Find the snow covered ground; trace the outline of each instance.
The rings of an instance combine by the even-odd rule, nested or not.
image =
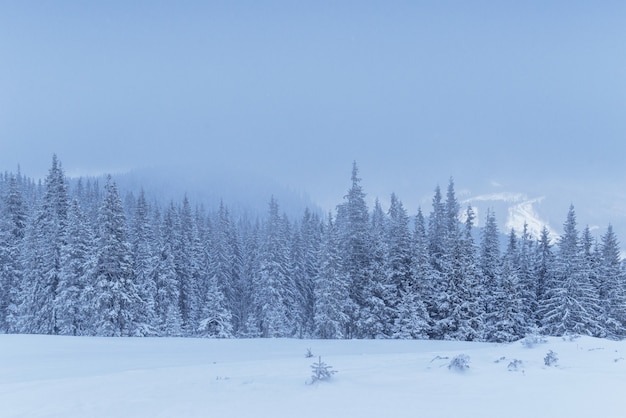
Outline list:
[[[626,343],[584,337],[573,339],[552,338],[529,349],[520,343],[501,344],[428,341],[308,340],[280,339],[228,340],[147,338],[82,338],[24,335],[0,335],[0,417],[151,417],[360,417],[624,417],[626,413]],[[305,357],[308,348],[337,371],[330,381],[307,384],[314,359]],[[464,372],[451,371],[448,367],[451,359],[461,353],[470,357],[469,369]],[[559,357],[556,366],[545,366],[544,358],[550,349]],[[512,362],[518,365],[517,371],[509,369]]]

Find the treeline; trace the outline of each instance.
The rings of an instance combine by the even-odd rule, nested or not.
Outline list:
[[[568,211],[563,234],[554,245],[546,227],[539,237],[511,231],[503,253],[494,213],[488,212],[477,243],[473,237],[475,216],[470,206],[462,212],[450,180],[445,197],[437,186],[427,218],[420,209],[412,220],[395,194],[386,213],[377,202],[371,211],[367,206],[355,163],[352,174],[352,185],[336,211],[323,218],[308,210],[296,221],[281,213],[273,197],[264,219],[233,218],[224,204],[210,214],[186,200],[168,205],[149,203],[143,193],[123,200],[110,176],[102,188],[97,181],[76,181],[71,188],[55,155],[44,184],[37,184],[20,173],[0,175],[0,332],[111,336],[197,336],[208,337],[421,338],[478,341],[513,341],[531,332],[557,336],[570,333],[622,339],[626,334],[626,280],[618,242],[610,225],[598,243],[587,228],[579,232],[573,207]]]

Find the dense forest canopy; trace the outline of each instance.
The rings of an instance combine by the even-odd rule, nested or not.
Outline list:
[[[618,241],[610,224],[599,241],[592,237],[589,228],[579,229],[573,205],[568,210],[561,237],[552,237],[545,227],[539,237],[528,232],[511,230],[505,243],[501,243],[495,213],[489,211],[477,239],[474,233],[476,218],[472,207],[460,208],[452,179],[445,191],[437,187],[427,214],[420,209],[412,218],[394,193],[386,212],[378,202],[368,209],[356,162],[353,166],[350,188],[336,210],[323,217],[308,209],[298,218],[289,218],[271,196],[266,214],[258,219],[233,216],[223,201],[215,211],[208,212],[184,198],[182,202],[148,202],[142,190],[123,200],[111,176],[104,181],[78,179],[70,186],[56,155],[44,183],[37,183],[19,172],[0,175],[0,332],[112,336],[284,337],[315,338],[422,338],[477,341],[513,341],[531,332],[549,335],[580,334],[612,338],[626,337],[626,279]]]

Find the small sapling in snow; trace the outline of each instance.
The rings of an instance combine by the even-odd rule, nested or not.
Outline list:
[[[321,360],[321,356],[320,355],[317,362],[312,364],[311,366],[313,373],[310,380],[306,383],[311,384],[321,381],[329,380],[333,374],[337,373],[337,370],[332,370],[332,366],[327,365],[326,363]]]
[[[556,353],[551,350],[550,349],[544,358],[544,364],[549,367],[553,366],[557,366],[556,365],[558,361],[557,353]]]

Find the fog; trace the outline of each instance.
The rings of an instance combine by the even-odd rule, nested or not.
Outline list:
[[[604,228],[611,222],[622,237],[626,236],[626,179],[622,162],[626,149],[626,55],[622,52],[626,41],[626,4],[622,2],[436,2],[278,2],[54,2],[3,2],[0,7],[0,170],[15,170],[19,163],[24,173],[38,178],[46,174],[53,152],[59,156],[68,176],[120,173],[144,168],[177,167],[201,180],[208,172],[262,178],[304,194],[326,211],[339,204],[349,185],[351,163],[357,160],[367,197],[384,201],[395,191],[412,215],[420,205],[428,211],[434,187],[454,178],[460,199],[498,204],[503,193],[522,193],[521,203],[532,201],[536,217],[559,230],[571,202],[576,206],[580,223]],[[476,199],[489,194],[495,201]]]

